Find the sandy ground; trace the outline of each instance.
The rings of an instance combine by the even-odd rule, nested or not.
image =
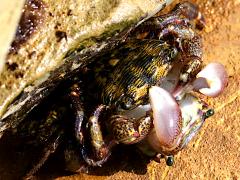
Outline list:
[[[105,176],[103,175],[89,175],[81,174],[70,176],[58,177],[59,180],[69,179],[111,179],[115,180],[120,179],[149,179],[153,180],[158,179],[231,179],[235,180],[240,179],[240,168],[239,164],[240,160],[240,93],[239,89],[240,81],[240,11],[240,0],[230,1],[221,0],[205,1],[196,1],[200,6],[207,21],[207,26],[202,34],[204,41],[204,60],[206,64],[213,61],[218,61],[225,65],[229,76],[229,82],[227,87],[222,95],[215,99],[207,99],[207,102],[214,107],[216,113],[213,117],[208,119],[198,136],[189,144],[187,148],[178,154],[175,159],[176,161],[174,167],[166,167],[165,162],[159,163],[152,161],[141,169],[142,163],[138,166],[138,172],[134,166],[131,173],[131,167],[128,167],[127,170],[120,170]],[[123,163],[123,166],[128,166],[132,166],[132,162],[128,164]],[[136,158],[136,164],[140,161]]]
[[[225,65],[229,76],[229,82],[227,87],[223,94],[215,99],[205,99],[215,110],[215,115],[207,120],[197,137],[189,144],[187,148],[180,152],[175,158],[175,163],[173,167],[167,167],[164,161],[157,163],[154,161],[149,161],[137,154],[128,151],[128,146],[124,151],[114,153],[115,157],[102,168],[99,168],[89,174],[62,175],[61,171],[56,166],[59,162],[56,158],[52,158],[38,174],[37,179],[56,179],[60,180],[89,179],[110,179],[114,180],[123,179],[149,179],[153,180],[157,179],[231,179],[235,180],[240,179],[240,165],[239,167],[240,158],[240,92],[238,88],[240,83],[240,10],[240,0],[234,0],[229,1],[221,0],[202,0],[204,1],[197,0],[196,3],[199,4],[207,21],[207,26],[202,33],[204,41],[204,60],[205,64],[214,61],[218,61]]]

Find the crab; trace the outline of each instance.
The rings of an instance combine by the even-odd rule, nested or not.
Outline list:
[[[204,20],[197,7],[190,3],[185,2],[176,6],[169,14],[153,17],[144,22],[138,24],[125,33],[124,40],[117,44],[115,50],[108,51],[108,46],[94,57],[95,54],[89,56],[92,58],[101,59],[80,67],[72,74],[65,73],[61,74],[61,68],[58,69],[58,78],[65,78],[69,76],[67,87],[71,90],[70,95],[72,107],[75,111],[75,137],[78,141],[83,158],[90,166],[101,166],[110,156],[112,147],[119,143],[128,144],[136,144],[145,140],[153,134],[153,130],[158,132],[156,127],[158,108],[152,100],[156,97],[151,95],[150,90],[155,86],[160,87],[164,85],[168,75],[172,74],[172,68],[177,67],[180,71],[178,75],[179,79],[172,89],[167,92],[170,97],[177,92],[178,87],[182,87],[185,91],[180,91],[179,95],[175,96],[169,102],[184,101],[186,97],[182,92],[196,90],[203,91],[203,94],[208,94],[202,89],[207,89],[212,86],[205,82],[206,76],[206,72],[200,79],[201,72],[202,55],[201,38],[193,29],[192,21],[194,21],[197,28],[201,29],[204,25]],[[54,81],[58,82],[53,77],[47,88],[41,86],[23,100],[20,98],[17,108],[22,104],[26,104],[25,111],[20,111],[12,112],[11,109],[4,115],[0,125],[0,131],[4,131],[11,128],[35,138],[38,137],[37,141],[43,144],[47,141],[48,145],[43,151],[43,155],[26,176],[29,177],[35,173],[42,165],[51,153],[55,151],[62,139],[64,132],[62,124],[58,123],[58,119],[66,118],[63,112],[65,112],[64,103],[59,102],[52,106],[53,109],[48,112],[45,120],[35,123],[31,121],[23,120],[33,108],[32,102],[36,102],[40,99],[49,95],[55,86]],[[150,145],[155,151],[169,157],[183,148],[189,134],[185,136],[181,134],[179,144],[174,143],[168,146],[176,151],[169,151],[162,144],[166,145],[166,141],[159,142],[161,148]],[[83,94],[88,97],[92,95],[90,92],[96,87],[100,89],[93,94],[98,96],[94,100],[99,105],[90,117],[86,117],[85,112],[87,108],[85,100],[81,100]],[[225,83],[225,77],[219,77],[219,73],[226,77],[223,67],[219,72],[214,74],[213,79],[218,79],[217,84],[221,86],[219,91],[214,90],[215,95],[221,92]],[[134,117],[132,111],[143,107],[148,106],[147,110],[144,110],[144,115],[139,118]],[[75,52],[70,52],[67,61],[84,57]],[[93,87],[86,87],[87,81],[89,74],[93,74]],[[142,68],[144,73],[148,75],[145,80],[135,68],[139,66]],[[121,75],[132,74],[132,80],[128,79],[121,81]],[[165,139],[172,138],[172,133],[169,137],[157,137],[160,139]],[[123,56],[124,58],[113,59],[114,56]],[[138,64],[138,60],[141,60],[147,64]],[[135,61],[130,61],[132,56],[136,56]],[[175,107],[180,106],[182,110],[185,105],[175,105]],[[180,126],[179,133],[184,129]],[[208,117],[203,112],[202,117]],[[39,126],[41,131],[35,131]],[[110,54],[114,55],[109,60]],[[142,52],[146,52],[146,58]],[[104,115],[106,119],[99,117]],[[166,106],[167,110],[172,108]],[[171,146],[178,147],[177,150]],[[120,52],[127,52],[125,55]],[[102,67],[97,67],[99,63]],[[211,70],[217,69],[215,66]],[[81,83],[84,87],[82,91]],[[65,97],[60,99],[65,101]],[[178,124],[181,120],[176,120]],[[70,64],[71,68],[75,65]],[[175,111],[179,112],[179,108]],[[105,127],[106,131],[102,131]],[[105,132],[107,136],[103,135]]]
[[[203,113],[191,121],[189,118],[179,118],[181,113],[180,109],[173,109],[170,105],[174,103],[176,108],[178,107],[177,103],[173,99],[156,96],[151,94],[151,88],[155,86],[160,87],[165,84],[166,79],[170,74],[175,73],[178,78],[173,88],[167,90],[179,101],[184,105],[179,105],[181,110],[185,107],[185,98],[181,97],[188,91],[198,90],[204,94],[213,97],[221,93],[226,83],[226,73],[223,66],[217,63],[214,65],[209,65],[201,71],[202,57],[201,37],[193,30],[193,25],[189,22],[194,21],[197,28],[202,29],[204,25],[204,19],[196,6],[188,2],[178,4],[169,14],[151,18],[130,32],[129,38],[117,49],[107,54],[94,64],[91,64],[87,67],[93,71],[93,79],[82,80],[88,88],[84,91],[90,92],[98,90],[96,95],[99,103],[94,112],[87,118],[87,128],[82,125],[85,118],[84,111],[80,101],[80,87],[76,86],[75,90],[70,93],[73,100],[73,105],[78,113],[76,115],[75,134],[80,143],[83,147],[81,152],[84,159],[90,166],[101,166],[109,157],[111,153],[111,149],[114,145],[119,143],[128,144],[135,144],[140,142],[148,136],[154,126],[161,126],[156,132],[161,132],[158,138],[160,139],[159,152],[166,157],[171,157],[183,148],[196,133],[203,123],[205,119],[211,115],[212,110],[208,111],[201,107],[197,109]],[[86,148],[84,133],[83,134],[82,129],[89,129],[90,138],[92,148]],[[139,107],[147,108],[141,116],[132,116]],[[101,124],[108,129],[110,136],[105,138],[102,133],[102,129]],[[205,83],[214,79],[221,89],[216,89],[214,84]],[[105,117],[102,124],[101,118],[105,112],[111,112],[109,116]],[[167,106],[163,109],[159,104],[155,105],[155,99],[159,99],[159,103]],[[190,102],[200,101],[199,106],[203,103],[197,98],[192,96],[194,100],[190,98]],[[210,71],[214,72],[212,79],[206,75],[206,70],[208,74]],[[203,88],[209,88],[213,93],[202,92]],[[95,82],[96,86],[91,87],[88,82]],[[174,95],[177,88],[181,95]],[[172,72],[173,68],[177,69],[178,73]],[[167,115],[163,112],[168,110],[171,112]],[[159,121],[165,121],[170,123],[164,123]],[[165,116],[161,115],[161,110]]]
[[[227,74],[222,64],[215,62],[209,64],[197,74],[197,77],[193,81],[188,83],[184,86],[180,86],[175,90],[171,94],[167,91],[161,87],[153,86],[149,91],[149,96],[154,127],[148,135],[138,146],[142,152],[150,156],[154,156],[159,161],[161,157],[165,157],[167,165],[172,166],[174,161],[173,156],[188,145],[191,139],[195,136],[202,126],[207,118],[211,117],[214,113],[213,109],[209,108],[207,104],[200,98],[193,94],[193,91],[197,91],[210,97],[216,97],[222,92],[227,82]],[[169,89],[175,86],[172,84]]]

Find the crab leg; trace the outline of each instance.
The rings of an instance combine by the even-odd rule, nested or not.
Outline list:
[[[164,36],[171,35],[177,35],[182,34],[182,37],[187,37],[191,36],[194,32],[189,27],[190,21],[195,21],[196,27],[200,30],[204,28],[205,26],[205,20],[203,16],[200,12],[198,7],[193,4],[189,2],[183,2],[185,3],[180,3],[176,5],[174,9],[171,12],[171,13],[158,16],[151,18],[151,20],[142,23],[138,28],[142,33],[147,29],[149,32],[149,28],[154,33],[148,35],[152,37],[152,35],[156,38],[155,36],[161,32],[160,37],[159,35],[160,38]]]
[[[53,139],[46,148],[45,147],[42,153],[43,154],[41,158],[39,159],[38,163],[31,168],[29,172],[25,175],[23,179],[24,179],[28,180],[33,179],[34,176],[43,165],[48,160],[49,156],[55,152],[59,145],[63,137],[63,133],[61,133]]]
[[[76,84],[74,84],[71,88],[70,98],[71,98],[73,108],[74,108],[76,120],[75,121],[75,136],[83,146],[84,143],[83,140],[84,142],[82,131],[82,126],[84,118],[84,113],[82,103],[80,99],[80,97],[81,95],[79,86]]]
[[[92,145],[94,146],[97,157],[100,157],[100,159],[104,158],[108,153],[104,147],[106,146],[103,139],[102,134],[101,128],[98,120],[101,113],[107,107],[104,105],[100,105],[94,112],[94,113],[89,119],[90,132],[92,140]]]
[[[82,132],[84,117],[84,112],[82,107],[82,103],[80,99],[80,95],[81,95],[79,86],[76,84],[74,84],[71,89],[70,97],[71,97],[73,107],[75,110],[76,121],[75,122],[75,135],[76,137],[79,141],[82,146],[82,148],[81,152],[84,159],[86,163],[92,166],[100,166],[107,160],[110,155],[110,153],[107,149],[111,146],[107,147],[103,139],[100,127],[98,120],[101,113],[106,107],[107,106],[102,105],[97,108],[94,113],[89,119],[90,132],[91,138],[91,144],[93,145],[94,149],[94,154],[96,158],[93,159],[88,155],[86,147],[83,136],[83,130]],[[95,160],[95,159],[99,159],[100,160]]]
[[[24,179],[33,179],[34,176],[45,163],[48,159],[50,155],[54,153],[62,142],[63,141],[64,133],[63,129],[60,128],[62,127],[58,125],[57,126],[56,121],[62,121],[64,118],[65,108],[64,108],[59,104],[57,105],[52,107],[52,110],[48,112],[47,116],[43,119],[41,119],[42,123],[41,124],[38,128],[39,128],[38,136],[40,137],[44,137],[46,138],[44,142],[45,148],[40,151],[41,152],[41,156],[34,161],[33,160],[33,165],[30,170],[26,173]],[[41,134],[43,135],[45,136],[41,136]],[[31,129],[30,127],[29,130]],[[40,147],[39,150],[41,149]]]
[[[186,62],[186,63],[181,72],[180,76],[180,80],[183,84],[184,83],[188,82],[189,79],[194,77],[198,72],[201,66],[202,62],[202,45],[201,38],[193,32],[194,31],[183,23],[185,22],[179,23],[184,20],[180,18],[172,22],[173,23],[166,24],[166,22],[162,24],[164,24],[166,28],[161,31],[160,37],[169,34],[175,35],[179,43],[178,45],[181,50],[183,53],[183,61]],[[172,11],[172,14],[178,17],[181,17],[181,15],[185,16],[189,21],[194,20],[196,20],[198,28],[201,29],[205,26],[205,21],[197,6],[193,4],[188,2],[178,4]],[[184,23],[188,24],[188,21]]]
[[[89,165],[94,166],[102,166],[103,163],[106,162],[111,154],[111,152],[109,151],[115,144],[112,140],[108,145],[104,142],[100,125],[98,120],[100,115],[103,110],[107,108],[107,106],[103,105],[101,105],[97,107],[97,108],[89,119],[89,124],[91,139],[91,144],[93,145],[94,149],[94,154],[97,160],[89,158],[88,154],[86,152],[85,148],[82,149],[82,154],[84,159]]]
[[[187,39],[193,38],[194,34],[195,34],[191,28],[189,28],[190,21],[195,20],[196,22],[196,27],[201,30],[205,27],[205,20],[203,16],[200,12],[198,7],[193,4],[188,2],[183,2],[185,3],[181,3],[177,4],[170,14],[157,17],[159,22],[158,23],[162,30],[160,36],[160,38],[169,34],[177,35],[178,38]]]
[[[190,79],[195,77],[195,76],[199,71],[201,67],[202,61],[202,42],[200,37],[196,35],[191,39],[187,41],[183,41],[181,44],[181,46],[183,53],[183,59],[182,61],[186,62],[186,63],[182,69],[180,75],[180,82],[184,84],[188,82],[189,80]]]
[[[192,3],[188,2],[185,2],[177,4],[173,10],[172,9],[173,13],[180,15],[183,15],[189,19],[190,20],[196,20],[196,25],[198,29],[203,29],[201,28],[205,27],[205,21],[204,17],[199,10],[199,8],[195,5]]]

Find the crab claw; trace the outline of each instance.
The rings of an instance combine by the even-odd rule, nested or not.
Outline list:
[[[193,84],[192,84],[195,90],[197,90],[203,94],[208,96],[215,97],[219,95],[223,90],[226,85],[227,85],[228,77],[227,73],[223,65],[217,62],[214,62],[209,64],[197,74],[196,78],[193,82]]]
[[[181,123],[181,112],[179,106],[174,98],[170,93],[160,87],[154,86],[149,89],[150,103],[152,108],[153,114],[153,121],[155,129],[151,136],[148,136],[152,139],[148,142],[152,144],[151,146],[155,148],[156,150],[161,149],[168,152],[169,150],[173,149],[178,146],[179,142],[179,138],[178,138],[181,133],[182,124]]]

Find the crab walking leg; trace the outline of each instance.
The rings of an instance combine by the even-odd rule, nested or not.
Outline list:
[[[81,95],[80,88],[78,84],[74,84],[71,88],[70,96],[72,103],[73,108],[75,113],[76,120],[75,121],[75,136],[79,141],[83,146],[84,144],[83,140],[84,142],[82,131],[82,127],[84,119],[84,112],[81,100],[80,101]]]
[[[153,122],[152,119],[148,113],[147,113],[146,117],[140,119],[138,123],[138,131],[140,135],[139,139],[138,137],[138,142],[147,136],[151,130],[153,126]]]
[[[198,29],[203,29],[201,28],[205,27],[205,19],[201,12],[199,10],[198,6],[197,6],[192,3],[188,2],[185,2],[177,4],[173,10],[171,11],[174,13],[179,15],[183,15],[190,20],[194,20],[196,21],[196,25]]]
[[[97,108],[94,113],[89,119],[90,130],[91,140],[91,144],[93,145],[94,149],[94,153],[95,157],[93,159],[88,155],[86,146],[84,141],[83,130],[82,131],[83,126],[84,116],[84,112],[81,100],[80,98],[81,94],[79,86],[75,83],[71,88],[70,99],[71,97],[73,107],[75,111],[76,120],[75,123],[75,136],[79,141],[82,146],[82,148],[81,152],[84,159],[86,163],[92,166],[100,166],[107,160],[110,155],[110,153],[107,148],[110,148],[110,144],[108,147],[106,146],[102,136],[101,129],[98,120],[99,117],[101,112],[107,107],[103,105],[102,105]]]
[[[26,174],[24,178],[25,179],[33,179],[33,177],[38,171],[45,163],[48,159],[50,155],[54,153],[59,146],[60,144],[63,140],[64,133],[62,129],[55,124],[56,121],[61,121],[65,112],[64,108],[61,108],[63,107],[59,105],[58,107],[58,105],[52,108],[54,109],[50,111],[47,116],[46,119],[43,119],[41,120],[47,122],[47,125],[52,127],[45,128],[47,129],[44,128],[45,131],[39,131],[45,135],[49,135],[48,140],[49,141],[45,141],[46,146],[41,152],[41,157],[37,159],[37,160],[31,168]]]
[[[48,159],[50,155],[54,153],[59,146],[59,145],[62,140],[63,136],[63,132],[62,132],[54,138],[53,139],[49,144],[43,151],[42,154],[43,154],[36,165],[33,166],[24,177],[23,179],[27,180],[34,179],[34,176],[45,163]]]
[[[164,27],[161,32],[159,36],[160,39],[165,37],[169,35],[174,35],[177,40],[179,44],[178,45],[180,49],[182,52],[182,58],[183,64],[185,64],[181,71],[180,77],[180,81],[184,84],[186,83],[198,73],[201,67],[202,61],[202,41],[200,37],[195,33],[189,25],[188,21],[195,20],[204,27],[205,21],[203,17],[196,6],[190,3],[186,2],[184,3],[178,4],[173,11],[172,14],[178,17],[179,17],[179,19],[176,18],[173,22],[173,20],[169,20],[169,23],[163,22],[161,23],[160,21],[160,26]],[[183,19],[182,19],[178,16],[184,15],[186,18],[186,22],[184,23]]]
[[[106,154],[108,152],[105,152],[105,145],[102,134],[100,125],[98,119],[99,121],[99,117],[102,111],[106,109],[106,106],[104,105],[100,105],[94,112],[94,113],[89,119],[90,132],[92,144],[95,149],[95,154],[96,152],[97,157],[103,158]]]
[[[196,21],[196,27],[201,30],[205,27],[205,20],[198,7],[193,4],[188,2],[183,2],[185,3],[181,3],[177,4],[170,14],[165,15],[157,17],[156,20],[157,18],[158,23],[162,30],[159,36],[159,40],[160,39],[169,35],[173,35],[180,39],[180,41],[193,38],[196,34],[190,25],[190,21]],[[180,46],[181,46],[181,42],[180,42]]]
[[[200,70],[202,63],[202,41],[200,37],[201,36],[195,35],[193,38],[187,41],[182,41],[181,46],[183,53],[183,61],[187,63],[183,66],[183,67],[180,74],[180,82],[184,84],[188,82],[190,79],[195,77],[195,76]]]
[[[223,65],[217,62],[214,62],[209,64],[197,74],[197,78],[193,81],[192,85],[195,90],[197,90],[203,94],[208,96],[215,97],[219,95],[224,89],[224,88],[227,84],[228,80],[228,76],[226,71]]]
[[[138,28],[142,31],[144,31],[144,29],[151,29],[151,31],[156,32],[161,32],[159,37],[161,38],[161,37],[169,35],[179,35],[186,38],[192,37],[193,31],[191,28],[189,28],[190,21],[195,21],[196,23],[196,27],[200,30],[202,30],[205,26],[205,21],[204,17],[199,10],[199,8],[195,5],[189,2],[183,2],[185,3],[180,3],[176,5],[174,9],[171,12],[171,13],[158,16],[151,18],[151,20],[142,23]]]
[[[166,38],[170,35],[172,35],[176,37],[176,38],[183,39],[189,39],[193,38],[195,34],[193,30],[191,28],[182,26],[183,25],[169,25],[168,27],[164,28],[161,32],[159,36],[159,40],[160,39],[166,40],[163,38],[167,37]]]
[[[163,29],[161,33],[159,38],[163,37],[169,34],[176,35],[179,40],[179,48],[182,50],[183,54],[183,61],[186,62],[186,63],[181,72],[180,76],[180,80],[182,83],[186,83],[197,74],[201,67],[202,61],[202,43],[201,39],[192,29],[187,26],[186,25],[190,22],[185,22],[185,25],[183,19],[179,18],[180,19],[175,19],[174,21],[170,20],[168,21],[172,23],[161,22],[163,23],[161,24],[167,28]],[[196,20],[196,24],[199,29],[202,29],[205,25],[205,21],[203,16],[200,12],[198,8],[198,7],[193,4],[188,2],[184,2],[177,5],[176,6],[172,11],[172,15],[174,15],[178,17],[182,15],[186,17],[188,21],[195,20]]]
[[[111,154],[110,149],[116,144],[113,142],[111,142],[107,145],[104,141],[102,134],[100,125],[98,120],[101,113],[101,112],[107,108],[107,106],[103,105],[101,105],[97,107],[97,108],[89,119],[89,126],[91,138],[91,144],[93,145],[94,151],[93,149],[95,158],[93,159],[92,159],[89,157],[85,148],[82,149],[82,154],[84,159],[89,165],[94,166],[102,166],[102,164],[106,162]]]

